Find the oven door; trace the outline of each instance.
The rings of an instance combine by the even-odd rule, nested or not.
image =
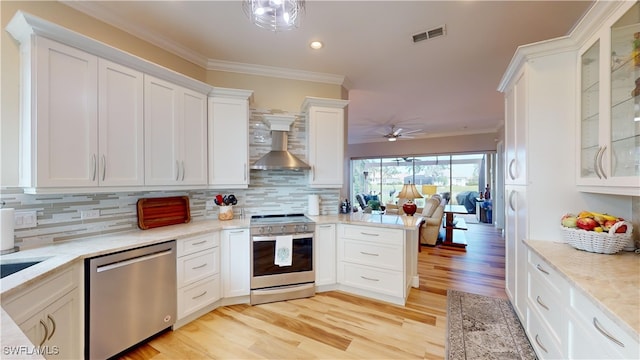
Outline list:
[[[252,236],[251,261],[251,289],[257,289],[269,287],[314,282],[315,276],[313,258],[314,246],[313,233],[293,234],[292,249],[292,259],[291,266],[280,266],[275,264],[275,258],[276,236]]]

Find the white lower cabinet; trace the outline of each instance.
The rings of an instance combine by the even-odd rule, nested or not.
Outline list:
[[[222,244],[221,248],[222,258],[222,272],[223,276],[222,281],[223,297],[228,298],[242,296],[248,296],[250,292],[250,240],[249,229],[231,229],[222,231]]]
[[[589,299],[576,289],[572,287],[570,296],[568,340],[568,358],[577,359],[640,359],[640,345],[637,337],[633,338],[606,315]]]
[[[37,349],[30,349],[30,351],[37,351],[47,359],[74,359],[81,358],[83,338],[81,331],[81,298],[78,291],[80,269],[74,266],[60,273],[48,277],[20,293],[6,297],[2,299],[2,306],[18,325]]]
[[[608,316],[598,308],[595,301],[585,295],[568,281],[560,272],[532,251],[529,251],[528,276],[527,319],[526,333],[539,359],[640,359],[640,346],[638,340],[622,329]]]
[[[177,282],[178,286],[177,297],[177,314],[179,320],[213,303],[221,298],[220,269],[220,235],[219,232],[192,237],[177,241]]]
[[[315,243],[315,257],[314,262],[316,278],[316,286],[335,285],[337,280],[336,273],[336,224],[321,224],[316,226]]]
[[[338,229],[337,252],[337,280],[344,290],[386,301],[404,305],[408,292],[407,273],[409,269],[408,261],[405,257],[405,230],[339,224]]]

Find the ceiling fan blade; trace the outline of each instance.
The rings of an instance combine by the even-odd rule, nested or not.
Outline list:
[[[401,128],[397,128],[399,129],[394,130],[396,131],[392,131],[392,135],[397,136],[401,134],[399,133],[401,133],[403,129]],[[393,130],[393,128],[391,129]]]
[[[413,134],[417,133],[422,132],[422,129],[416,129],[418,130],[413,130],[405,131],[403,135]]]

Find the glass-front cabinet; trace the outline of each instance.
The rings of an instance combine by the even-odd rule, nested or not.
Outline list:
[[[625,4],[580,51],[579,66],[580,107],[579,130],[580,137],[578,158],[580,162],[577,177],[577,184],[582,191],[640,196],[640,6],[636,1]]]

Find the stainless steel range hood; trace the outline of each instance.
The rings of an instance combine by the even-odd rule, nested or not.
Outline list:
[[[250,169],[261,170],[309,170],[310,166],[292,154],[287,150],[288,144],[288,132],[292,123],[296,119],[292,116],[276,115],[264,115],[264,122],[270,126],[272,140],[271,151],[263,156],[252,165]]]

